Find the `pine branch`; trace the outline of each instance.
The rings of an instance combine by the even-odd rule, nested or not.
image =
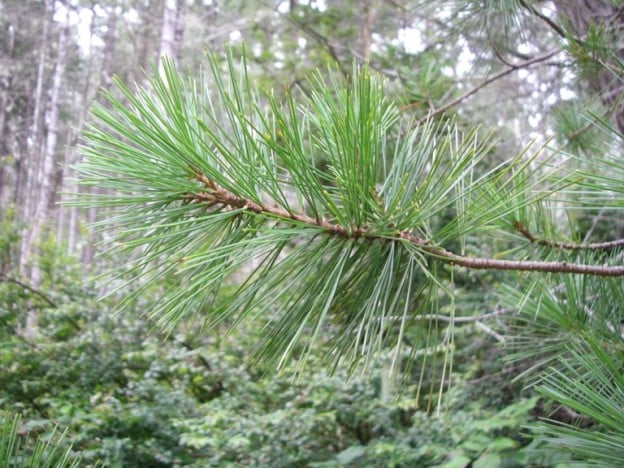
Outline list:
[[[82,184],[102,189],[99,197],[79,195],[77,206],[114,207],[113,215],[99,224],[100,229],[117,229],[110,255],[141,251],[119,268],[117,278],[146,278],[118,307],[127,306],[156,282],[169,276],[173,282],[150,315],[168,331],[187,316],[205,311],[210,326],[229,321],[233,326],[246,317],[271,317],[257,359],[280,367],[290,355],[309,356],[308,344],[300,354],[296,345],[304,336],[313,344],[331,320],[340,332],[331,335],[329,361],[333,367],[343,359],[368,363],[373,354],[403,341],[411,317],[438,315],[440,294],[453,295],[445,286],[444,264],[473,269],[577,274],[563,276],[567,281],[597,276],[624,277],[623,262],[611,257],[611,265],[542,261],[502,260],[466,256],[442,247],[476,233],[488,232],[513,219],[523,219],[523,213],[577,179],[558,175],[558,169],[542,158],[542,149],[529,153],[529,148],[503,163],[487,168],[493,144],[474,130],[462,132],[450,122],[430,122],[417,127],[402,121],[398,108],[388,100],[385,83],[355,65],[349,80],[335,73],[329,85],[322,74],[310,81],[312,92],[303,94],[299,105],[289,92],[281,103],[271,96],[261,98],[250,84],[243,61],[241,76],[229,54],[226,75],[217,61],[211,61],[212,83],[184,81],[171,65],[135,93],[118,82],[127,104],[107,95],[110,106],[94,108],[96,123],[85,134],[84,159],[78,168]],[[253,266],[235,292],[217,305],[224,282],[253,259]],[[486,83],[435,112],[441,113],[481,89]],[[522,63],[527,66],[547,59],[558,51]],[[441,345],[450,352],[448,335]],[[482,330],[498,339],[488,328],[478,325]],[[500,72],[499,77],[522,66]]]
[[[392,235],[376,233],[367,226],[362,226],[350,228],[332,223],[324,219],[315,219],[305,214],[285,210],[275,206],[267,206],[238,196],[221,187],[197,170],[193,168],[194,178],[201,183],[206,191],[193,194],[185,194],[185,201],[200,203],[205,203],[211,206],[216,204],[263,216],[303,225],[321,230],[328,234],[344,238],[358,239],[363,238],[368,240],[385,242],[389,241],[406,242],[418,247],[421,251],[441,261],[454,265],[472,269],[558,273],[568,273],[601,276],[624,276],[624,266],[592,265],[564,262],[505,260],[463,256],[447,250],[442,247],[433,245],[427,240],[417,236],[406,230],[396,232]]]

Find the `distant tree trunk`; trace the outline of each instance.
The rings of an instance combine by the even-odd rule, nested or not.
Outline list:
[[[171,60],[176,61],[177,55],[183,32],[182,20],[183,10],[182,2],[177,0],[165,0],[163,12],[163,21],[161,31],[159,53],[158,59],[159,61],[159,70],[162,66],[162,58],[167,57]]]
[[[77,118],[72,128],[68,130],[67,145],[64,156],[64,164],[61,169],[61,176],[59,182],[59,190],[68,193],[77,193],[81,188],[71,176],[71,166],[79,162],[80,154],[77,146],[88,112],[90,105],[94,98],[92,67],[93,61],[90,57],[86,65],[85,82],[81,96],[82,100],[75,99],[76,106],[72,111]],[[75,255],[77,251],[77,244],[79,229],[79,208],[75,206],[64,206],[60,205],[58,210],[57,239],[65,241],[67,255]]]
[[[32,220],[36,203],[35,194],[35,188],[40,170],[40,159],[42,144],[42,123],[44,114],[45,104],[43,89],[44,86],[49,31],[54,7],[54,0],[45,0],[44,15],[39,56],[36,86],[35,88],[33,114],[26,154],[21,154],[17,162],[18,179],[20,183],[16,188],[16,203],[20,203],[21,219],[27,224]],[[19,259],[19,272],[24,273],[30,259],[30,252],[32,241],[30,226],[27,226],[22,235]],[[23,198],[19,196],[24,193]],[[25,187],[23,191],[21,186]]]
[[[562,21],[568,24],[577,38],[582,41],[586,36],[592,24],[605,27],[609,32],[613,44],[616,48],[616,55],[619,60],[624,60],[624,43],[622,39],[624,35],[624,8],[616,6],[616,2],[605,0],[558,0],[554,2]],[[624,134],[624,80],[611,71],[603,67],[599,72],[588,77],[589,83],[594,90],[600,94],[603,101],[612,111],[612,120],[617,129]],[[606,64],[612,66],[617,70],[617,64],[611,63]]]
[[[78,111],[80,116],[74,132],[69,140],[68,149],[66,156],[67,161],[70,165],[78,162],[80,158],[76,145],[94,95],[93,87],[97,87],[97,83],[93,84],[93,77],[94,59],[95,53],[93,47],[93,39],[95,35],[95,3],[92,7],[92,17],[89,34],[89,42],[90,46],[87,60],[85,68],[86,70],[84,83],[82,93],[83,100],[81,108]],[[79,209],[75,206],[68,207],[68,216],[66,222],[61,216],[59,220],[59,229],[66,229],[66,238],[67,254],[72,255],[76,253],[76,244],[78,232]],[[68,184],[67,191],[70,193],[75,193],[79,191],[79,186],[73,181]],[[59,212],[63,214],[63,206]],[[110,34],[109,30],[106,34]]]
[[[55,175],[55,153],[58,135],[60,102],[59,102],[66,59],[67,47],[69,33],[68,16],[70,11],[66,10],[67,16],[60,30],[57,48],[57,54],[51,88],[49,108],[46,114],[47,131],[41,159],[41,163],[36,182],[36,189],[32,195],[37,195],[33,211],[32,223],[28,230],[25,240],[23,252],[27,263],[33,256],[36,242],[41,239],[45,225],[49,220],[49,210],[53,197],[53,179]],[[32,283],[36,288],[40,282],[40,270],[37,264],[32,262],[30,278]]]
[[[180,1],[177,9],[176,16],[176,22],[174,36],[174,51],[177,58],[180,54],[180,48],[182,41],[184,33],[184,23],[185,5],[185,1]]]
[[[10,150],[8,142],[8,121],[7,116],[9,104],[11,87],[13,79],[12,67],[14,46],[15,31],[13,26],[9,25],[7,32],[7,42],[4,56],[1,57],[0,63],[2,68],[0,71],[0,220],[2,217],[2,207],[6,206],[5,195],[5,190],[6,184],[5,180],[6,166],[9,164]]]
[[[360,52],[364,60],[370,60],[372,33],[375,13],[373,4],[375,0],[367,0],[362,3],[362,11],[361,16],[362,26],[360,30]]]
[[[139,69],[148,69],[150,59],[154,53],[154,40],[152,35],[153,25],[156,20],[152,12],[153,8],[148,2],[140,3],[137,7],[138,15],[137,52],[137,56],[136,61]],[[139,71],[135,70],[133,66],[129,71],[129,76],[123,78],[129,81],[139,81],[142,79],[134,73]]]
[[[114,53],[116,48],[117,28],[117,13],[114,7],[108,11],[107,28],[107,32],[104,38],[104,53],[100,73],[100,87],[105,89],[110,87],[111,81],[111,72]],[[94,255],[94,248],[95,240],[91,232],[84,245],[81,258],[82,265],[85,271],[91,268]],[[87,211],[87,223],[95,223],[97,216],[97,209],[91,206]],[[87,189],[93,194],[97,194],[97,189],[92,188]]]

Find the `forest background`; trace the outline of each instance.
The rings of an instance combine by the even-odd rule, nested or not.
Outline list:
[[[606,0],[533,1],[508,0],[429,2],[378,0],[351,1],[81,0],[0,0],[0,415],[4,424],[0,457],[19,464],[42,456],[50,465],[161,466],[573,466],[622,466],[624,462],[624,366],[622,255],[624,91],[624,3]],[[470,238],[445,239],[444,248],[481,258],[555,262],[556,269],[533,273],[436,265],[436,287],[414,285],[420,294],[405,327],[383,329],[383,344],[366,364],[328,360],[338,325],[330,324],[300,343],[278,370],[273,361],[263,359],[270,316],[201,327],[211,312],[203,307],[164,329],[158,322],[163,295],[180,284],[167,274],[148,281],[133,269],[134,278],[102,281],[100,275],[125,264],[126,257],[102,254],[117,242],[114,232],[91,227],[99,220],[106,226],[110,209],[97,203],[58,203],[78,193],[83,201],[108,196],[112,191],[96,184],[80,184],[73,167],[82,162],[94,140],[82,139],[94,103],[116,115],[116,105],[132,107],[131,94],[156,85],[147,78],[166,75],[162,56],[170,57],[181,74],[203,80],[198,70],[212,68],[234,79],[244,55],[249,83],[280,103],[307,96],[325,82],[329,101],[354,80],[359,66],[367,65],[404,121],[423,128],[421,136],[452,126],[457,140],[473,138],[481,175],[499,170],[516,185],[488,195],[495,201],[482,207],[491,220],[472,210],[477,229]],[[234,275],[212,300],[218,305],[232,301],[242,278]],[[561,273],[572,264],[594,265],[612,276]],[[433,215],[433,227],[443,226],[456,212],[448,208]],[[315,162],[320,171],[332,164],[321,156]],[[129,85],[130,95],[123,94],[120,82]]]

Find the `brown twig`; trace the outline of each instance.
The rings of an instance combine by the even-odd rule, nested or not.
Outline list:
[[[348,232],[343,226],[330,223],[323,219],[316,219],[301,213],[292,212],[273,206],[265,206],[237,196],[218,186],[204,175],[195,170],[195,178],[209,191],[201,193],[189,195],[186,198],[194,197],[195,201],[224,205],[237,209],[241,209],[258,214],[263,214],[282,219],[295,221],[307,225],[315,226],[321,228],[329,233],[342,237],[360,238],[366,232],[366,228],[358,228]]]
[[[194,177],[207,191],[185,195],[185,200],[203,203],[218,204],[260,215],[276,218],[301,224],[323,230],[328,234],[344,238],[407,242],[416,246],[423,252],[446,263],[471,269],[485,269],[494,270],[557,273],[570,273],[600,276],[624,276],[624,266],[592,265],[565,262],[541,261],[503,260],[489,258],[469,257],[456,254],[441,247],[433,245],[427,240],[419,237],[408,231],[400,231],[391,236],[377,234],[366,226],[350,228],[335,224],[323,219],[316,219],[304,214],[285,210],[275,206],[266,206],[238,196],[219,186],[197,170],[193,169]]]

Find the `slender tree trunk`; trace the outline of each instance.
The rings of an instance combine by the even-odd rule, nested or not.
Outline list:
[[[367,0],[362,3],[362,26],[360,32],[360,52],[365,61],[370,59],[372,32],[375,14],[374,7],[374,0]]]
[[[111,73],[113,56],[116,47],[117,29],[117,14],[115,8],[111,8],[108,13],[107,28],[107,32],[104,41],[104,55],[102,60],[102,64],[100,72],[100,86],[103,88],[109,88],[111,83]],[[86,240],[82,253],[81,260],[84,270],[86,271],[91,268],[94,255],[94,245],[96,240],[91,233]],[[95,223],[98,213],[95,207],[90,207],[87,211],[87,223]],[[96,188],[92,187],[88,189],[90,193],[97,194],[98,192]]]
[[[178,7],[176,13],[175,25],[174,38],[174,47],[175,59],[179,58],[180,54],[180,49],[183,38],[184,32],[184,26],[185,2],[182,0],[178,0]]]
[[[167,57],[171,60],[175,61],[176,59],[183,32],[182,23],[182,2],[178,0],[165,0],[163,12],[163,20],[160,38],[159,55],[159,70],[162,70],[162,61],[163,57]]]
[[[95,52],[93,48],[93,39],[95,35],[96,16],[94,3],[92,10],[92,18],[90,29],[89,42],[90,46],[85,67],[86,71],[84,79],[83,89],[81,95],[83,99],[79,109],[75,110],[79,117],[74,130],[69,139],[68,149],[66,155],[66,161],[71,166],[79,161],[80,155],[76,147],[80,133],[83,127],[91,104],[94,98],[94,88],[98,87],[98,79],[94,81],[93,77]],[[77,253],[77,243],[79,214],[79,210],[77,206],[61,207],[60,212],[59,229],[65,229],[66,233],[66,251],[67,255],[73,255]],[[75,193],[79,191],[81,187],[76,184],[74,179],[70,178],[67,184],[67,193]],[[109,18],[107,36],[114,32],[114,21],[112,31]],[[105,54],[109,54],[108,48],[104,48]],[[114,8],[110,14],[115,16]],[[65,212],[67,220],[61,215]],[[67,180],[64,173],[63,181]],[[58,238],[63,237],[60,234]]]
[[[144,4],[140,4],[138,8],[139,24],[140,24],[139,28],[137,63],[139,69],[147,69],[148,67],[150,58],[154,51],[154,40],[151,34],[153,27],[151,26],[155,20],[152,9],[148,3]],[[129,76],[125,78],[129,81],[140,81],[139,77],[134,76],[134,70],[131,70]]]
[[[44,114],[45,104],[43,89],[44,85],[49,31],[54,7],[54,0],[45,0],[44,15],[35,91],[32,123],[29,134],[29,142],[26,148],[26,154],[21,154],[17,164],[18,176],[20,184],[18,188],[24,187],[22,200],[20,196],[22,190],[16,193],[16,203],[21,203],[21,218],[27,226],[22,235],[19,259],[19,272],[24,274],[29,262],[32,242],[31,232],[28,224],[33,220],[34,208],[36,204],[36,184],[39,177],[42,142],[42,123]]]
[[[1,62],[3,70],[0,70],[0,220],[2,217],[2,207],[6,206],[5,197],[5,190],[6,185],[5,178],[6,168],[9,162],[10,150],[8,140],[7,112],[9,104],[9,92],[10,94],[13,79],[12,66],[14,58],[13,56],[15,31],[13,26],[9,24],[8,31],[8,38],[6,50],[6,55],[3,57]]]
[[[49,110],[46,115],[47,125],[46,137],[42,155],[41,166],[36,183],[38,196],[33,212],[33,221],[27,236],[24,250],[27,260],[33,257],[35,245],[41,238],[46,224],[49,220],[49,210],[53,197],[53,181],[55,174],[55,155],[59,126],[60,96],[65,65],[69,32],[68,19],[68,9],[67,16],[59,34],[57,55],[51,89]],[[40,268],[33,262],[30,275],[32,284],[36,287],[40,284]]]

